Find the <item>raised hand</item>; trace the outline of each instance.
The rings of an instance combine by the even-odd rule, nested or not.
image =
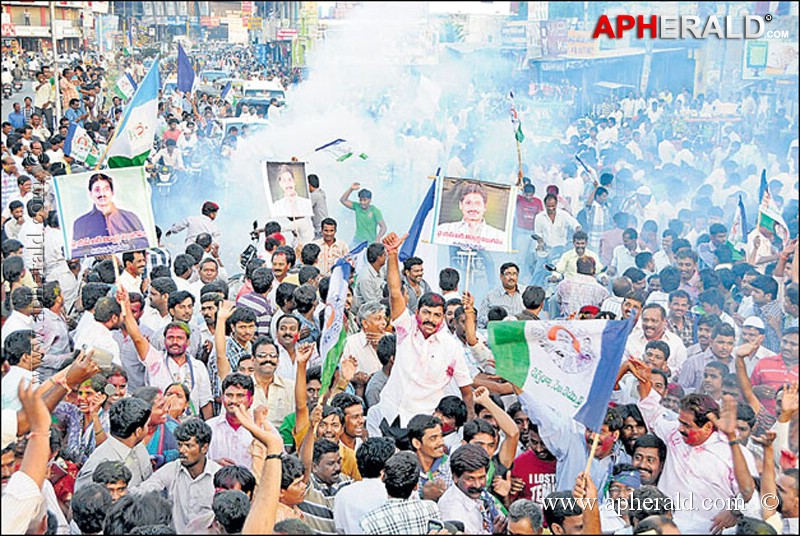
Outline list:
[[[479,404],[485,407],[490,400],[491,402],[489,390],[484,386],[480,386],[474,391],[473,396],[473,401],[477,404]]]
[[[761,334],[756,337],[754,341],[750,342],[746,342],[740,346],[736,349],[735,356],[739,358],[743,358],[748,357],[753,355],[763,343],[765,335]]]
[[[474,309],[474,296],[466,290],[462,297],[462,304],[465,310]]]
[[[756,443],[760,445],[765,449],[771,447],[777,435],[775,431],[771,430],[767,430],[763,435],[759,436],[751,436],[751,439]]]
[[[341,360],[340,365],[340,372],[342,380],[348,383],[354,379],[358,365],[357,359],[351,355]]]
[[[649,383],[651,380],[651,369],[648,365],[641,361],[637,359],[633,358],[629,358],[628,362],[630,366],[628,370],[642,383]]]
[[[508,496],[512,488],[511,473],[512,472],[508,471],[505,478],[501,478],[500,476],[495,476],[492,481],[492,489],[496,495],[504,498]]]
[[[296,346],[296,359],[297,363],[307,363],[311,357],[313,353],[314,347],[314,343],[305,343]]]
[[[125,288],[120,285],[117,288],[115,297],[118,303],[124,307],[125,304],[129,302],[129,296],[128,292]]]
[[[798,407],[799,403],[798,396],[798,383],[792,383],[794,384],[789,384],[784,387],[781,405],[781,415],[785,413],[791,416],[797,413],[799,408]]]
[[[99,392],[91,396],[87,401],[90,414],[94,414],[99,412],[99,410],[102,406],[106,399],[106,394]]]
[[[719,431],[725,434],[731,441],[737,437],[737,402],[732,396],[726,395],[723,398],[722,405],[720,409],[720,417],[718,418],[712,413],[708,413],[708,417]]]
[[[81,351],[75,360],[66,371],[66,381],[67,385],[74,390],[84,382],[96,374],[100,372],[100,368],[91,358],[95,349],[91,349],[86,352]]]
[[[408,235],[408,233],[404,234],[401,238],[396,233],[392,232],[383,238],[382,242],[386,249],[388,253],[397,252]]]
[[[225,300],[220,303],[219,308],[217,314],[217,318],[218,324],[221,320],[224,323],[233,313],[236,307],[235,303],[229,300]]]
[[[315,430],[318,426],[322,419],[323,405],[319,403],[312,411],[310,415],[310,423],[312,430]]]
[[[32,384],[26,381],[21,381],[18,386],[18,398],[27,417],[31,432],[43,433],[49,431],[50,425],[50,413],[41,396],[36,394],[36,390]]]

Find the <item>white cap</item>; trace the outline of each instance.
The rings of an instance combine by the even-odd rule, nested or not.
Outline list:
[[[765,325],[761,318],[755,316],[751,316],[743,321],[742,327],[750,327],[758,329],[764,331],[765,329]]]

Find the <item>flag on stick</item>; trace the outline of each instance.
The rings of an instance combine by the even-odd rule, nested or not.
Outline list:
[[[761,234],[771,239],[774,236],[778,236],[785,244],[788,240],[788,227],[770,193],[766,177],[766,170],[762,170],[759,195],[759,212],[757,225]]]
[[[117,79],[114,89],[115,94],[126,101],[132,97],[136,91],[138,87],[136,83],[129,73],[125,72]]]
[[[64,154],[84,163],[91,167],[97,163],[100,155],[98,148],[85,129],[76,123],[72,122],[69,127],[64,145]]]
[[[738,201],[738,209],[735,216],[734,221],[731,227],[730,238],[735,251],[744,251],[745,245],[747,241],[747,237],[749,233],[742,196],[740,193]]]
[[[107,152],[109,160],[108,164],[110,168],[140,166],[144,164],[152,149],[154,136],[157,129],[158,95],[159,83],[159,62],[157,57],[152,65],[127,107],[113,139],[110,144]]]
[[[345,306],[352,267],[345,259],[340,259],[334,266],[331,273],[328,295],[328,302],[325,307],[324,316],[324,324],[320,340],[320,354],[323,359],[320,395],[324,394],[330,386],[335,371],[338,366],[343,350],[347,334],[345,327]]]
[[[511,120],[514,131],[515,138],[518,143],[524,141],[525,137],[522,130],[521,123],[519,118],[518,113],[515,107],[514,98],[513,92],[510,92],[510,99],[511,103],[510,110]]]
[[[351,144],[345,139],[338,138],[315,149],[315,152],[323,152],[329,154],[338,162],[343,162],[356,154]],[[363,160],[367,160],[368,156],[366,153],[362,152],[357,154],[358,157]]]
[[[400,262],[403,262],[414,255],[427,216],[433,207],[434,203],[436,187],[436,181],[434,180],[425,196],[409,229],[408,236],[401,247],[398,256]],[[441,168],[437,172],[437,178],[438,176]]]
[[[564,415],[583,424],[592,431],[601,430],[628,336],[633,325],[631,320],[582,320],[576,321],[489,322],[489,341],[496,361],[497,373],[521,388],[531,396]]]

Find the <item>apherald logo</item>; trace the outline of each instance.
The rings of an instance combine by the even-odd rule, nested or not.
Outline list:
[[[703,20],[700,16],[686,15],[652,15],[648,17],[641,15],[620,15],[616,17],[616,24],[613,24],[607,15],[602,15],[599,19],[592,35],[593,40],[602,35],[614,39],[621,39],[625,33],[635,29],[637,38],[642,39],[649,30],[650,38],[673,39],[705,39],[712,35],[722,38],[731,39],[755,39],[764,35],[766,22],[770,22],[773,17],[768,14],[764,16],[747,15],[742,17],[735,17],[731,16],[719,17],[712,15]]]

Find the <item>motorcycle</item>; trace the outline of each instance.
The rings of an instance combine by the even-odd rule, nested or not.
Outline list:
[[[13,82],[13,90],[18,93],[22,91],[23,87],[22,81],[19,79],[15,79]]]
[[[165,197],[169,195],[171,188],[177,181],[177,175],[174,168],[172,166],[158,165],[153,167],[151,174],[151,181],[158,190],[161,197]]]
[[[10,84],[3,84],[2,89],[2,94],[4,99],[9,98],[11,97],[12,93],[12,85]]]

